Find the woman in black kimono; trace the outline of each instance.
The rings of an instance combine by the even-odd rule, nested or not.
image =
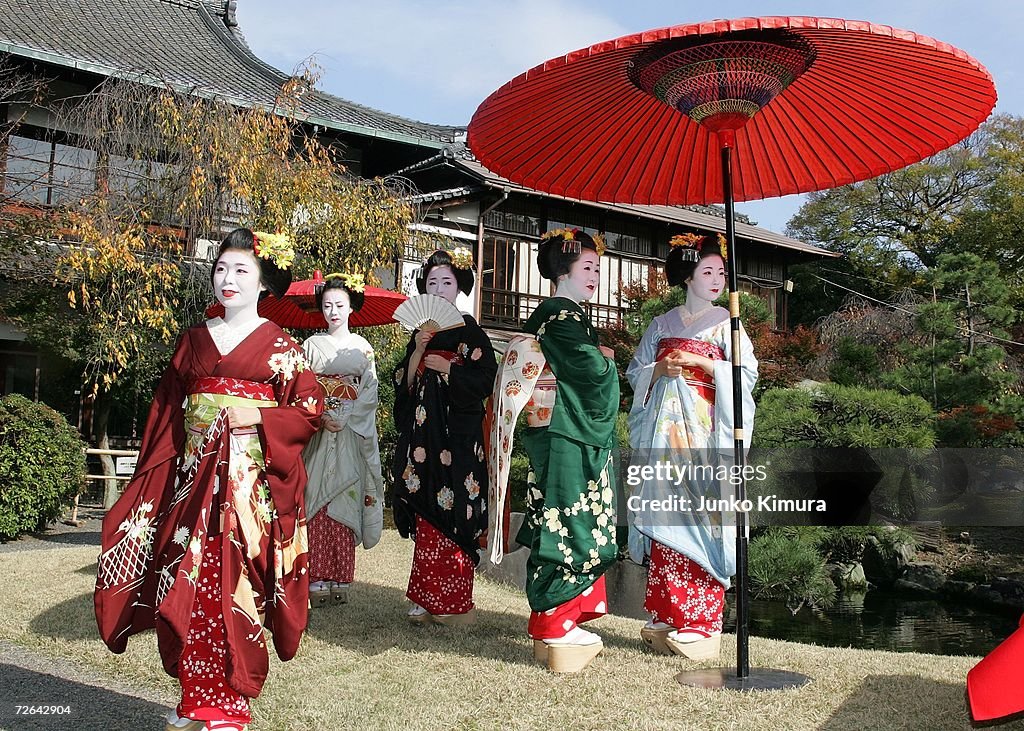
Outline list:
[[[414,332],[407,346],[406,355],[394,374],[396,396],[394,413],[398,437],[393,468],[392,500],[396,524],[403,537],[413,536],[416,543],[407,595],[413,603],[408,619],[414,623],[467,624],[474,621],[472,590],[480,538],[487,524],[487,470],[483,437],[484,400],[490,395],[497,368],[489,338],[470,315],[463,315],[464,326],[436,333],[420,330]],[[465,249],[455,252],[437,251],[425,261],[416,279],[420,293],[434,294],[454,303],[459,290],[468,294],[473,287],[472,256]]]

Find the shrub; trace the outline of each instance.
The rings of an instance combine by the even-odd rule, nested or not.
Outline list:
[[[818,551],[819,534],[815,530],[806,531],[771,528],[751,541],[749,571],[752,593],[755,598],[784,601],[794,614],[806,604],[814,608],[828,608],[835,602],[836,588]]]
[[[774,389],[766,392],[760,402],[753,435],[753,446],[772,448],[801,446],[806,447],[921,448],[930,448],[936,445],[934,413],[929,404],[918,396],[900,394],[893,391],[826,384],[816,390]]]
[[[836,343],[835,348],[834,360],[829,369],[829,379],[835,383],[846,386],[861,385],[875,386],[880,380],[881,366],[877,349],[874,345],[861,343],[849,337],[843,337]]]
[[[755,486],[766,492],[788,490],[795,497],[813,497],[818,488],[818,461],[848,460],[852,471],[882,472],[882,478],[872,490],[846,492],[847,487],[857,488],[858,480],[836,471],[842,493],[833,493],[837,499],[828,498],[833,517],[849,516],[852,522],[876,509],[895,519],[913,520],[915,498],[931,498],[934,488],[916,472],[917,462],[923,451],[935,446],[934,413],[929,404],[917,396],[905,396],[892,391],[826,384],[814,390],[774,389],[763,394],[756,417],[753,438],[754,447],[772,450],[770,480]],[[828,601],[830,581],[825,567],[828,562],[859,562],[872,536],[887,551],[894,551],[896,543],[908,541],[907,532],[852,525],[827,527],[770,528],[750,544],[751,577],[757,596],[784,599],[792,610],[806,604],[817,607]],[[885,449],[881,469],[868,450]],[[844,450],[810,453],[801,450],[814,448]]]
[[[45,405],[31,401],[20,395],[13,394],[0,399],[0,539],[7,540],[25,532],[44,528],[47,523],[59,517],[64,507],[70,504],[82,488],[85,471],[84,443],[63,416]]]

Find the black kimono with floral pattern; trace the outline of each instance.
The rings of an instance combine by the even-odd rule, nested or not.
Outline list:
[[[486,457],[483,438],[484,401],[491,393],[497,368],[490,340],[472,316],[464,315],[465,326],[437,333],[430,342],[425,355],[439,351],[451,360],[450,375],[423,368],[422,361],[411,390],[406,385],[405,374],[415,347],[415,332],[408,343],[405,357],[393,374],[396,393],[394,415],[398,436],[393,465],[392,502],[396,524],[403,538],[414,533],[416,513],[420,515],[477,561],[480,537],[487,526],[486,499],[488,488]]]

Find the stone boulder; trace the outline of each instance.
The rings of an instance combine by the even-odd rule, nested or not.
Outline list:
[[[900,578],[894,584],[895,588],[904,591],[919,593],[935,594],[941,592],[947,580],[941,568],[934,563],[920,562],[908,564]]]
[[[912,544],[899,544],[890,555],[883,548],[879,540],[874,536],[868,536],[862,562],[863,567],[867,580],[878,587],[891,587],[901,577],[905,569],[915,557],[916,553]]]
[[[1000,603],[1012,607],[1020,609],[1024,609],[1024,582],[1018,580],[1001,577],[997,577],[991,583],[991,588],[1000,595]]]
[[[860,563],[842,563],[840,564],[830,564],[826,567],[834,583],[841,591],[846,592],[864,590],[868,588],[868,582],[863,565]]]

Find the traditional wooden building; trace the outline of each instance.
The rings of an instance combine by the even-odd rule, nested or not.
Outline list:
[[[95,186],[101,174],[106,183],[133,176],[146,161],[114,158],[100,162],[88,142],[60,124],[51,110],[58,101],[89,93],[109,76],[227,102],[240,107],[273,108],[278,92],[289,76],[258,59],[247,46],[235,16],[236,0],[8,0],[0,5],[0,84],[5,70],[25,71],[48,80],[44,99],[27,99],[0,88],[0,124],[9,121],[0,144],[2,195],[7,204],[45,208],[73,199]],[[411,198],[425,214],[414,228],[455,238],[476,250],[481,265],[476,293],[465,303],[490,329],[515,329],[550,290],[536,273],[534,253],[541,234],[552,228],[567,226],[604,233],[609,245],[600,292],[591,308],[598,324],[620,321],[624,307],[619,285],[655,276],[671,236],[686,231],[713,233],[725,230],[720,209],[585,203],[543,194],[498,177],[479,164],[464,146],[465,127],[427,124],[373,109],[316,90],[304,97],[306,124],[326,142],[340,148],[351,172],[366,177],[399,175],[413,182],[419,192]],[[767,298],[781,327],[785,325],[787,268],[800,261],[833,254],[757,227],[742,219],[738,225],[740,274],[744,287]],[[8,328],[0,328],[0,393],[28,389],[37,398],[41,359]],[[416,252],[396,263],[396,280],[408,279]]]
[[[479,163],[463,145],[446,146],[440,153],[397,173],[410,178],[422,193],[415,197],[426,215],[422,225],[475,244],[481,272],[473,309],[488,328],[518,329],[541,300],[550,295],[550,284],[541,278],[536,268],[536,251],[542,233],[565,226],[603,235],[608,247],[601,266],[601,284],[590,307],[592,318],[600,327],[620,323],[627,306],[621,285],[637,282],[649,285],[660,273],[671,236],[688,232],[711,234],[725,232],[724,210],[716,206],[654,206],[587,202],[540,193],[496,175]],[[747,218],[739,215],[736,227],[740,288],[764,298],[775,315],[777,327],[785,327],[789,266],[831,253],[751,224]]]

